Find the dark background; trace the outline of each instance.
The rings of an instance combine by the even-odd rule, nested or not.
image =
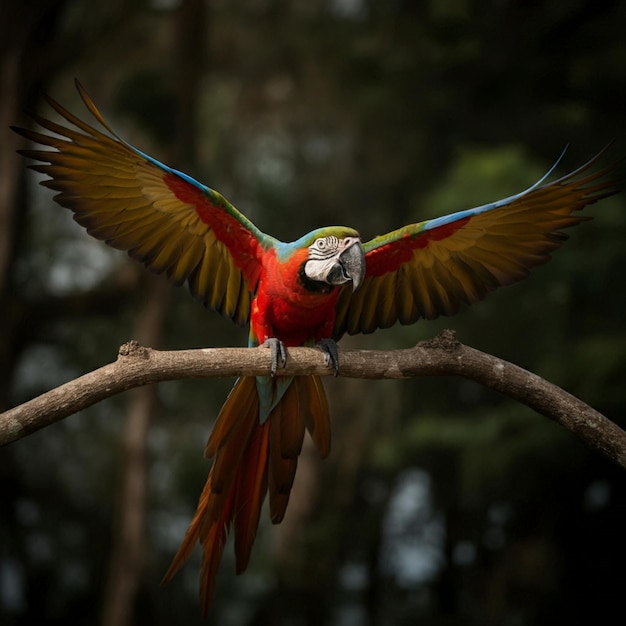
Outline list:
[[[165,0],[155,1],[0,0],[0,407],[10,407],[115,359],[118,346],[131,337],[164,349],[246,344],[247,332],[202,309],[183,288],[173,290],[83,232],[37,183],[15,151],[22,144],[7,126],[29,123],[22,109],[42,110],[45,91],[88,120],[72,83],[78,76],[110,123],[131,143],[221,191],[263,230],[288,241],[318,226],[338,223],[356,227],[366,239],[402,225],[488,202],[524,189],[543,174],[568,142],[571,146],[558,170],[563,173],[581,164],[614,137],[613,158],[623,155],[626,93],[626,4],[618,1],[587,2],[327,0]],[[606,624],[623,612],[626,554],[626,475],[558,426],[507,399],[458,378],[366,382],[339,378],[326,381],[333,418],[333,452],[323,464],[305,447],[287,518],[272,528],[265,513],[247,574],[236,578],[228,545],[208,624],[503,625]],[[4,626],[39,624],[201,624],[197,594],[198,554],[167,588],[158,584],[184,533],[209,469],[201,451],[232,380],[174,382],[106,401],[0,450],[0,623]],[[343,340],[345,347],[403,348],[453,327],[462,341],[516,363],[560,385],[623,426],[626,401],[625,199],[620,195],[587,209],[596,218],[571,232],[571,241],[524,283],[501,291],[457,316]]]

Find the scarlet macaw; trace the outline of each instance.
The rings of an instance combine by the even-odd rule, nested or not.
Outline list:
[[[546,262],[567,237],[561,230],[590,218],[573,213],[617,191],[613,184],[602,180],[613,168],[593,169],[599,155],[559,180],[543,184],[553,169],[529,189],[499,201],[408,226],[364,242],[353,228],[333,226],[316,230],[289,244],[262,232],[219,193],[129,145],[109,127],[78,81],[77,89],[90,112],[109,134],[94,129],[48,97],[48,103],[78,131],[36,115],[31,116],[44,128],[61,137],[15,128],[25,138],[55,150],[21,150],[22,154],[42,163],[30,167],[51,177],[41,183],[59,192],[54,200],[73,211],[74,217],[91,235],[127,252],[155,273],[163,273],[176,284],[187,282],[193,296],[239,325],[250,323],[249,346],[267,345],[272,349],[272,374],[286,355],[285,346],[320,345],[332,367],[338,367],[335,342],[345,333],[370,333],[374,330],[455,313],[463,303],[475,303],[498,287],[522,280],[533,267]],[[164,580],[168,581],[178,571],[198,541],[203,546],[201,592],[203,611],[207,612],[228,531],[234,529],[237,574],[246,569],[258,525],[261,507],[268,491],[271,521],[279,524],[285,513],[306,428],[322,457],[330,451],[330,427],[327,400],[319,377],[244,376],[238,379],[220,412],[205,449],[205,456],[214,460],[193,520]]]

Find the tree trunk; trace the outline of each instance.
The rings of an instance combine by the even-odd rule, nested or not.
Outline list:
[[[128,409],[128,416],[122,439],[124,454],[124,467],[120,489],[120,505],[110,564],[108,584],[104,600],[102,626],[130,626],[133,622],[133,608],[145,560],[146,546],[146,523],[149,479],[148,442],[150,419],[155,402],[155,386],[148,386],[134,390]],[[176,31],[176,75],[177,120],[171,120],[181,128],[170,152],[174,161],[183,166],[191,166],[195,160],[197,139],[196,127],[199,79],[201,75],[206,25],[203,0],[183,0],[173,25]],[[170,289],[162,277],[150,276],[143,309],[139,318],[136,334],[143,345],[156,346],[160,342]]]
[[[104,600],[102,624],[106,626],[123,626],[132,624],[134,601],[140,582],[145,560],[146,548],[146,524],[149,483],[148,438],[150,423],[156,398],[156,389],[153,385],[132,390],[128,410],[128,415],[122,436],[123,462],[117,518],[115,525],[108,579]],[[149,276],[143,308],[137,322],[136,334],[149,345],[156,345],[160,343],[171,287],[159,277]]]

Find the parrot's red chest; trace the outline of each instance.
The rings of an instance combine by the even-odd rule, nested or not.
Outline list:
[[[265,260],[256,296],[252,303],[251,318],[251,329],[260,343],[271,337],[279,339],[288,346],[297,346],[331,337],[335,318],[335,306],[339,291],[336,287],[329,287],[327,291],[312,291],[306,288],[301,279],[301,268],[309,253],[305,249],[296,252],[285,262],[279,261],[274,251],[270,251]]]

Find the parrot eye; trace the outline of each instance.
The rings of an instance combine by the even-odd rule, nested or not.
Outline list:
[[[324,259],[328,255],[333,254],[336,249],[337,249],[339,241],[337,237],[333,236],[329,236],[327,237],[319,238],[314,242],[310,248],[312,252],[316,252],[324,254]]]

